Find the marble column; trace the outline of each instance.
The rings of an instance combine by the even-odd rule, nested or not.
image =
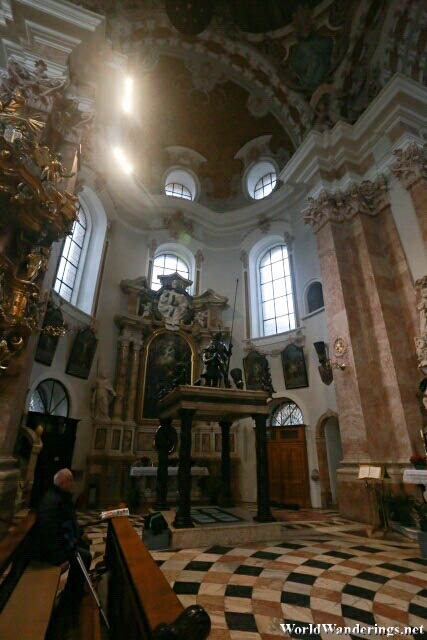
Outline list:
[[[267,415],[263,414],[255,414],[253,418],[255,422],[256,448],[256,464],[257,486],[257,505],[258,507],[257,514],[253,519],[259,522],[271,522],[275,521],[270,509],[269,490],[268,455],[267,448],[266,427]]]
[[[179,409],[179,415],[181,424],[179,456],[178,481],[178,490],[179,494],[178,501],[178,509],[173,524],[174,528],[189,528],[194,526],[191,517],[191,433],[192,421],[195,413],[195,409]]]
[[[385,182],[381,179],[374,183],[366,181],[358,185],[351,185],[347,191],[333,194],[322,193],[316,201],[312,201],[305,217],[316,232],[326,311],[330,358],[346,363],[345,371],[334,371],[334,377],[344,458],[338,473],[338,502],[341,514],[369,522],[370,517],[364,486],[356,479],[359,463],[407,463],[411,454],[421,446],[419,411],[415,396],[418,384],[413,336],[415,317],[411,308],[414,295],[408,268],[390,210]],[[344,342],[344,354],[334,354],[334,344],[338,337]]]
[[[231,492],[231,470],[230,447],[230,427],[232,426],[232,422],[228,421],[219,421],[219,425],[221,429],[222,446],[221,453],[221,485],[218,504],[223,507],[233,507],[233,502]]]
[[[125,390],[129,347],[129,340],[121,337],[118,342],[119,344],[117,369],[116,386],[116,396],[114,404],[113,416],[113,420],[121,420],[123,416],[123,406]]]
[[[126,409],[126,421],[134,421],[135,417],[135,407],[138,377],[140,357],[140,354],[142,343],[137,341],[133,341],[132,348],[130,354],[129,377],[129,388]]]
[[[394,153],[397,161],[391,170],[404,187],[410,194],[422,233],[425,246],[427,247],[427,144],[422,147],[414,143],[403,150],[396,150]]]

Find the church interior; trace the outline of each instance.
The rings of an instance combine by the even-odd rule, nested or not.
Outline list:
[[[10,638],[120,638],[242,640],[331,637],[367,638],[380,633],[399,638],[427,638],[427,318],[427,6],[422,0],[64,0],[1,0],[0,5],[0,574],[0,637]],[[54,612],[67,573],[23,563],[39,501],[63,467],[73,470],[76,512],[91,544],[92,571],[102,602],[100,610],[89,588],[78,623]],[[20,610],[34,585],[40,585],[32,607],[45,616],[20,633]],[[160,533],[149,531],[147,515],[161,512],[167,529]],[[101,519],[101,511],[128,508],[129,515]],[[104,606],[110,619],[111,635],[99,614]]]

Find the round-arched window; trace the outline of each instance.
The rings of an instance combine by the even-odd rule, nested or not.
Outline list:
[[[186,262],[181,258],[175,254],[171,253],[162,253],[155,257],[153,264],[153,269],[151,283],[150,285],[152,290],[157,290],[161,287],[161,283],[158,277],[163,275],[172,274],[176,272],[185,278],[189,278],[189,268]]]
[[[248,172],[246,178],[246,184],[248,195],[255,200],[263,199],[272,193],[276,186],[277,180],[277,175],[276,168],[271,161],[264,160],[254,165]]]
[[[304,424],[302,413],[297,404],[290,400],[287,400],[277,407],[272,414],[271,423],[271,427],[277,427],[299,425]]]
[[[197,185],[195,177],[188,171],[181,169],[173,169],[167,173],[164,184],[165,184],[165,195],[190,200],[195,200],[197,193]]]
[[[322,284],[319,282],[314,282],[308,287],[307,294],[307,313],[311,313],[315,311],[324,307],[324,302]]]
[[[28,408],[30,412],[37,412],[49,415],[56,416],[68,417],[69,407],[69,398],[66,389],[62,383],[54,379],[46,379],[38,384],[31,396]]]
[[[259,262],[259,278],[261,293],[262,335],[267,336],[293,330],[296,325],[296,318],[290,269],[289,257],[286,245],[277,245],[266,251]]]

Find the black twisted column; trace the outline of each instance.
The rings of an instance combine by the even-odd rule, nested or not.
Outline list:
[[[218,502],[221,507],[232,507],[233,505],[231,493],[231,470],[230,447],[230,428],[233,422],[223,420],[218,422],[221,429],[222,444],[221,457],[221,485]]]
[[[270,522],[275,521],[270,509],[269,492],[268,459],[267,449],[266,428],[267,415],[263,414],[255,414],[253,418],[255,422],[256,448],[257,478],[257,496],[258,512],[254,519],[259,522]]]
[[[177,512],[173,524],[174,528],[188,528],[194,526],[191,517],[191,429],[193,417],[195,413],[195,409],[180,409],[179,412],[181,423],[179,459],[178,478],[178,489],[179,495]]]
[[[168,456],[175,448],[177,441],[177,435],[175,429],[171,426],[172,420],[171,418],[160,419],[160,426],[157,430],[155,437],[155,447],[158,453],[157,481],[156,488],[156,499],[155,508],[158,510],[170,510],[167,501],[168,473]]]

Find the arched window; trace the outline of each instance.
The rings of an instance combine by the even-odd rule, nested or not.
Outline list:
[[[185,186],[181,184],[173,182],[175,183],[169,183],[165,185],[165,191],[166,195],[177,197],[185,199],[192,200],[192,195],[189,189]]]
[[[71,231],[66,237],[54,285],[54,290],[63,298],[71,303],[75,287],[78,273],[81,262],[81,258],[84,245],[87,238],[88,222],[86,215],[80,204],[79,209]]]
[[[253,197],[257,200],[262,199],[268,196],[274,189],[276,185],[276,173],[270,172],[260,178],[255,185]]]
[[[178,168],[167,171],[164,181],[165,195],[191,200],[195,200],[199,191],[197,177],[189,170]]]
[[[268,249],[260,259],[258,269],[261,298],[262,322],[262,335],[267,336],[293,330],[296,326],[296,318],[288,251],[286,245],[282,244]]]
[[[161,286],[161,283],[158,276],[170,274],[177,272],[183,277],[188,278],[189,276],[189,266],[184,260],[174,253],[161,253],[154,258],[151,283],[150,287],[154,290],[158,290]]]
[[[286,400],[274,410],[271,419],[271,427],[277,427],[299,425],[303,424],[303,418],[302,413],[297,404],[290,400]]]
[[[249,169],[245,175],[247,193],[250,198],[257,200],[265,198],[272,193],[276,186],[277,180],[277,171],[275,166],[270,159],[265,159],[255,164]]]
[[[49,378],[39,383],[31,396],[28,408],[30,412],[37,412],[49,415],[56,416],[68,417],[69,407],[69,399],[68,394],[63,384],[57,380]]]
[[[315,311],[324,307],[323,291],[322,286],[320,282],[314,282],[308,286],[306,297],[307,301],[307,313],[311,313]]]

